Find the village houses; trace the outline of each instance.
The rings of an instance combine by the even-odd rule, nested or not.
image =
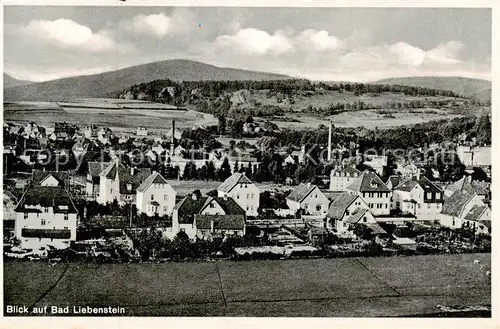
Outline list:
[[[415,216],[417,220],[428,221],[433,221],[442,210],[444,199],[444,192],[437,186],[425,177],[418,179],[414,178],[406,180],[393,189],[393,203],[394,207],[390,206],[393,210],[397,210],[405,214],[410,214]]]
[[[33,179],[31,184],[24,192],[15,210],[16,214],[15,227],[15,236],[20,242],[22,248],[37,250],[48,245],[51,245],[60,249],[69,247],[70,241],[76,241],[77,220],[78,214],[75,206],[66,189],[65,180],[60,178],[54,173],[48,173],[44,174],[39,172],[37,177]]]
[[[382,181],[376,173],[368,171],[364,171],[347,189],[352,194],[356,194],[363,198],[364,201],[368,204],[369,208],[374,216],[390,215],[390,201],[392,192]]]
[[[234,199],[226,196],[222,197],[218,197],[202,196],[198,193],[193,193],[187,196],[174,206],[172,218],[172,231],[166,234],[174,237],[178,232],[185,232],[191,240],[196,237],[205,237],[211,234],[221,233],[232,235],[243,235],[245,231],[245,222],[246,218],[245,211],[236,203]]]
[[[137,195],[136,200],[136,206],[139,213],[144,213],[149,216],[153,216],[156,214],[160,216],[168,215],[171,216],[176,203],[176,192],[167,181],[166,179],[157,172],[153,172],[136,190]]]
[[[329,200],[317,186],[313,184],[309,183],[301,183],[286,197],[286,202],[290,210],[297,212],[300,208],[304,210],[306,214],[316,216],[320,216],[324,217],[328,210]]]
[[[335,168],[331,171],[330,178],[330,182],[329,191],[345,191],[354,181],[356,179],[360,176],[361,172],[353,166],[349,165],[340,166]]]
[[[218,196],[221,197],[228,196],[234,199],[237,204],[243,209],[245,210],[247,216],[257,216],[260,202],[260,189],[249,179],[248,179],[244,173],[235,173],[228,178],[217,188]]]

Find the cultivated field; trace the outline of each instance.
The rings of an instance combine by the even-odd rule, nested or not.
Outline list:
[[[443,119],[453,119],[461,115],[451,114],[443,110],[433,109],[413,109],[411,113],[407,111],[399,110],[388,110],[386,109],[382,111],[390,111],[392,117],[387,117],[382,114],[377,113],[378,110],[367,110],[346,112],[322,118],[305,113],[301,113],[287,114],[286,117],[294,119],[299,122],[289,122],[276,120],[271,121],[282,128],[305,129],[310,129],[331,120],[336,127],[364,127],[370,129],[377,128],[381,129],[404,125],[408,125],[426,122]]]
[[[130,106],[134,108],[128,108],[129,105],[117,108],[111,108],[104,106],[99,108],[95,107],[90,108],[83,106],[62,107],[55,103],[45,102],[22,102],[14,103],[4,104],[4,122],[23,123],[33,121],[43,126],[51,127],[55,122],[64,121],[82,126],[92,124],[100,126],[108,126],[112,129],[118,131],[134,131],[139,126],[144,126],[156,131],[168,131],[171,127],[171,120],[176,120],[177,127],[182,128],[190,128],[194,126],[204,126],[217,124],[217,120],[210,114],[201,113],[190,110],[184,111],[172,109],[158,108],[156,103],[149,106],[141,103],[141,109],[136,105]],[[109,106],[116,106],[115,102]]]
[[[481,306],[491,304],[491,282],[485,271],[490,270],[490,254],[468,254],[464,255],[447,255],[400,257],[332,259],[200,263],[126,264],[59,264],[52,267],[45,263],[10,261],[4,264],[5,304],[35,306],[55,305],[62,306],[124,306],[128,315],[185,316],[314,316],[359,317],[398,316],[438,313],[437,305]],[[481,264],[474,264],[475,259],[481,260]]]

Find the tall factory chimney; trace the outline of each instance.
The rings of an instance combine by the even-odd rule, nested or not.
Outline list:
[[[328,142],[328,149],[327,158],[328,162],[331,162],[332,160],[332,127],[332,123],[333,122],[329,121],[329,125]]]
[[[172,157],[174,152],[175,136],[175,120],[172,120],[172,130],[170,146],[170,157]]]

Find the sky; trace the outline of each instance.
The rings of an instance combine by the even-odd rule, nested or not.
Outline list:
[[[189,59],[219,66],[278,73],[314,80],[347,81],[374,81],[381,78],[415,76],[461,76],[491,80],[492,19],[490,9],[478,8],[250,8],[224,7],[94,7],[4,6],[4,71],[17,79],[45,81],[64,77],[98,73],[144,63],[170,59]]]

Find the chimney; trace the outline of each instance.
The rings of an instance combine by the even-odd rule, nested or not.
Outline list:
[[[307,184],[308,189],[309,188],[311,187],[311,183],[309,181]]]
[[[328,143],[328,152],[327,159],[329,163],[332,159],[332,146],[331,148],[332,140],[332,123],[333,122],[329,121],[329,126]]]
[[[130,174],[132,177],[135,173],[135,167],[131,167],[130,170]]]
[[[192,193],[191,197],[193,201],[194,200],[197,200],[197,194],[196,193]]]

